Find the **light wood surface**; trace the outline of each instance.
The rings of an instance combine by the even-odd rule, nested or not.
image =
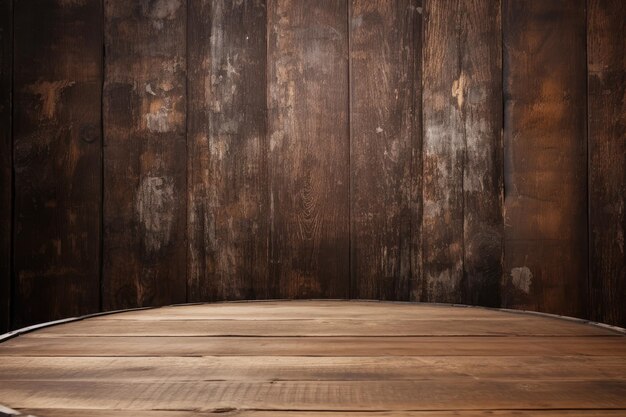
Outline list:
[[[626,415],[626,336],[609,329],[561,319],[475,308],[397,303],[332,301],[284,301],[177,306],[109,315],[54,326],[28,333],[0,344],[0,403],[21,412],[42,417],[68,416],[103,417],[113,416],[162,417],[236,416],[241,417],[318,417],[477,416],[602,417]]]

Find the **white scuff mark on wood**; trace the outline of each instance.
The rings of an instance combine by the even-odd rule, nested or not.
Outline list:
[[[527,266],[512,268],[510,274],[511,280],[511,284],[516,288],[524,293],[529,294],[532,283],[533,275],[531,271]]]
[[[44,117],[50,119],[54,117],[61,94],[64,90],[75,85],[75,81],[62,80],[57,81],[41,81],[31,84],[26,87],[27,91],[38,96],[41,102],[42,108],[42,113]]]
[[[147,128],[151,131],[154,132],[164,133],[169,131],[168,115],[169,111],[166,107],[161,107],[155,112],[149,113],[145,115]]]
[[[147,83],[145,87],[145,91],[150,94],[154,96],[158,95],[154,92],[150,83]]]
[[[217,136],[212,140],[210,142],[210,151],[211,155],[217,158],[217,160],[223,160],[227,154],[229,150],[229,144],[227,138],[223,136]]]
[[[270,151],[274,151],[275,148],[280,146],[281,145],[283,141],[285,136],[284,131],[280,130],[273,131],[270,137]]]
[[[354,16],[351,21],[352,27],[353,29],[358,28],[362,25],[363,21],[363,19],[362,15],[356,15],[358,16]]]
[[[147,129],[156,133],[162,133],[171,131],[184,122],[184,115],[174,109],[174,99],[170,97],[152,99],[149,106],[150,111],[144,115]]]
[[[226,72],[228,77],[233,77],[234,75],[238,76],[240,75],[232,64],[230,55],[228,55],[226,61]],[[231,59],[236,62],[238,57],[236,53],[235,56]]]
[[[174,198],[174,187],[173,180],[168,177],[152,177],[144,177],[136,194],[136,209],[143,231],[143,239],[146,249],[151,252],[157,251],[163,246],[168,244],[170,239],[172,227],[174,222],[173,204]]]
[[[457,100],[458,109],[462,109],[464,104],[465,96],[467,90],[468,82],[469,80],[462,70],[458,79],[453,81],[452,90],[452,97],[455,97]]]
[[[385,157],[395,163],[398,163],[400,155],[400,151],[398,141],[393,140],[395,141],[391,142],[390,146],[385,149],[384,154]]]
[[[378,133],[379,134],[384,132],[385,131],[381,128],[383,127],[378,126],[376,129],[376,133]]]

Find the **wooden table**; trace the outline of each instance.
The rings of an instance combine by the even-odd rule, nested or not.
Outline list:
[[[552,317],[467,307],[398,303],[337,301],[279,301],[176,306],[106,315],[41,329],[0,343],[0,403],[26,414],[41,416],[129,417],[218,416],[259,417],[292,417],[501,416],[626,416],[626,336],[610,329]]]

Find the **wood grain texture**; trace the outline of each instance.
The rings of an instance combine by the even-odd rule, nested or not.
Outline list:
[[[500,290],[503,272],[503,238],[504,234],[503,215],[502,71],[501,0],[474,0],[462,2],[460,12],[461,17],[460,40],[461,44],[460,73],[456,94],[457,105],[461,108],[465,145],[463,188],[463,253],[464,271],[460,290],[462,303],[473,305],[500,306]]]
[[[424,11],[423,114],[424,133],[423,158],[423,224],[422,228],[423,276],[415,293],[416,298],[424,301],[455,302],[485,305],[498,305],[502,266],[502,190],[501,79],[500,2],[482,0],[468,1],[449,0],[445,1],[425,1]]]
[[[98,381],[153,382],[203,380],[224,381],[284,381],[327,380],[371,381],[416,380],[445,381],[453,379],[467,381],[482,379],[529,381],[536,380],[539,373],[544,381],[626,380],[626,364],[621,356],[562,357],[558,356],[447,356],[363,357],[233,356],[207,357],[119,357],[55,357],[53,361],[48,357],[11,357],[10,361],[0,361],[0,381],[27,381],[31,380],[62,381]]]
[[[281,298],[347,298],[349,290],[349,160],[347,11],[347,2],[340,0],[324,0],[312,2],[291,2],[287,0],[269,0],[267,5],[268,15],[268,112],[270,219],[270,279],[275,296]]]
[[[586,381],[534,382],[529,390],[528,382],[506,381],[449,381],[435,385],[432,381],[287,381],[249,382],[245,381],[227,382],[220,381],[162,382],[94,382],[87,384],[80,381],[67,381],[60,385],[57,381],[16,381],[0,388],[0,395],[11,400],[10,404],[17,408],[29,407],[100,408],[135,410],[195,410],[200,403],[205,411],[244,409],[279,410],[383,411],[388,410],[433,410],[538,409],[538,404],[545,409],[607,408],[612,409],[626,409],[626,381]]]
[[[13,182],[12,161],[12,86],[13,50],[13,0],[0,0],[0,334],[8,331],[10,326],[11,276],[12,242],[12,210],[13,206],[12,187]]]
[[[189,253],[188,258],[188,301],[235,299],[261,299],[270,297],[268,285],[268,212],[266,114],[266,7],[265,0],[238,2],[219,0],[194,0],[189,3],[188,51],[189,67],[189,89],[188,222]]]
[[[528,309],[579,317],[586,316],[587,278],[587,191],[585,5],[584,1],[558,0],[546,2],[527,0],[505,1],[503,12],[504,27],[505,169],[505,243],[506,263],[502,304],[507,307]]]
[[[75,409],[19,409],[24,414],[31,414],[41,417],[169,417],[299,417],[509,417],[513,415],[517,417],[623,417],[624,410],[535,410],[527,411],[523,410],[487,411],[397,411],[364,412],[326,411],[319,412],[313,411],[281,411],[277,410],[263,411],[220,410],[215,412],[185,411],[153,411],[137,410],[127,411],[121,410]]]
[[[420,416],[531,416],[599,416],[626,411],[626,336],[598,326],[552,318],[483,309],[398,303],[294,301],[286,302],[211,304],[150,309],[99,317],[63,324],[16,337],[0,344],[0,398],[13,408],[42,410],[40,417],[66,410],[68,415],[104,416],[113,411],[125,415],[164,417],[168,411],[180,415],[316,416]],[[229,312],[234,334],[248,326],[247,337],[197,336],[175,336],[170,325],[183,326],[160,313],[174,310],[210,318]],[[217,335],[224,327],[224,319],[210,319],[184,321],[208,334]],[[301,313],[278,321],[272,316],[261,319],[253,312],[284,314],[290,311]],[[441,328],[465,328],[462,338],[442,335]],[[374,326],[370,316],[360,314],[364,307],[379,313]],[[443,316],[454,317],[459,310],[465,313],[464,319],[440,321]],[[395,314],[399,312],[421,319],[398,320]],[[483,334],[485,329],[500,329],[497,336]],[[379,336],[392,330],[395,336]],[[107,326],[124,325],[124,330]]]
[[[156,339],[137,336],[123,336],[104,339],[100,337],[78,336],[47,337],[45,345],[40,337],[26,335],[3,343],[0,356],[65,356],[100,357],[111,356],[121,351],[127,356],[141,357],[146,356],[327,356],[331,357],[352,356],[542,356],[560,355],[605,356],[626,356],[626,346],[623,338],[618,336],[574,337],[538,337],[464,336],[461,344],[457,336],[417,336],[395,337],[383,336],[345,337],[341,336],[299,337],[274,337],[268,342],[267,338],[243,336],[239,337],[163,336]]]
[[[179,0],[167,0],[137,3],[120,0],[106,0],[105,5],[105,34],[106,64],[104,94],[104,125],[105,141],[104,164],[104,230],[103,309],[117,309],[184,302],[186,295],[186,100],[186,56],[186,5]]]
[[[351,143],[350,164],[351,186],[351,297],[363,299],[408,300],[411,282],[420,275],[420,229],[419,201],[421,178],[421,76],[421,0],[405,0],[397,2],[373,2],[365,0],[350,0],[350,115]]]
[[[626,141],[626,42],[623,35],[626,31],[626,3],[618,0],[607,1],[591,0],[588,4],[587,45],[588,79],[589,183],[590,275],[590,316],[594,320],[626,327],[626,259],[624,251],[624,235],[626,231]]]
[[[461,284],[463,276],[463,199],[463,185],[465,146],[463,132],[462,112],[457,99],[461,64],[459,48],[460,0],[424,0],[423,82],[423,191],[422,195],[423,213],[422,238],[423,275],[416,290],[416,298],[422,301],[461,302]]]
[[[99,2],[71,2],[56,0],[39,3],[36,8],[27,2],[14,2],[14,170],[15,174],[14,235],[15,297],[12,301],[15,327],[97,311],[99,300],[100,219],[101,207],[101,146],[102,10]]]
[[[443,320],[375,320],[364,323],[352,320],[299,320],[299,324],[291,320],[165,320],[138,320],[134,322],[127,320],[96,320],[97,327],[89,320],[41,330],[32,335],[37,337],[60,336],[74,336],[78,335],[111,337],[122,336],[255,336],[262,337],[285,336],[436,336],[496,336],[500,335],[535,336],[585,336],[614,335],[610,330],[597,327],[582,327],[579,323],[567,322],[536,317],[512,317],[508,319],[484,320],[471,319]],[[439,323],[437,328],[433,329],[433,322]]]

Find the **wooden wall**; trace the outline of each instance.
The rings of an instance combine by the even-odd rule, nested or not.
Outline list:
[[[626,259],[623,246],[626,229],[626,81],[625,40],[626,3],[620,0],[149,0],[0,1],[0,330],[96,311],[199,301],[282,298],[354,298],[457,303],[538,310],[626,326]]]

